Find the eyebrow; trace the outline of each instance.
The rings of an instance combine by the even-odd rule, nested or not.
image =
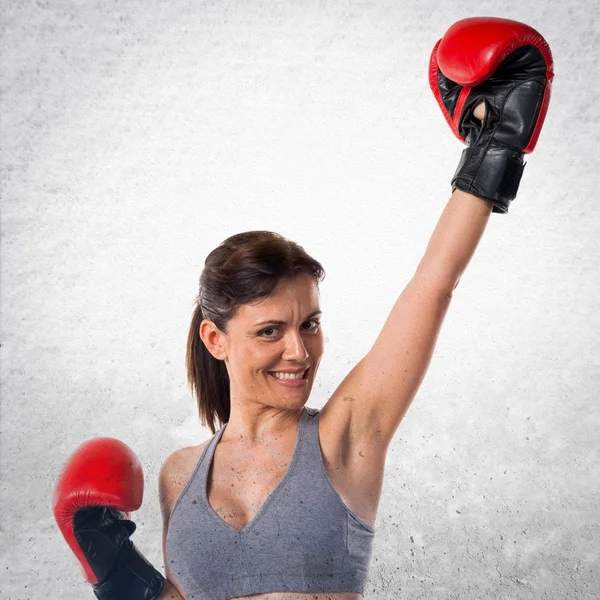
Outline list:
[[[285,325],[287,321],[275,320],[266,320],[268,321],[263,321],[255,324],[256,327],[268,324]],[[305,320],[307,320],[319,314],[323,314],[321,310],[317,310],[307,316]]]

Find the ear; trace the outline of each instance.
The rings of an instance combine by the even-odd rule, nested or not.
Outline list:
[[[204,319],[201,323],[199,329],[199,335],[204,344],[213,357],[219,360],[225,360],[227,355],[225,350],[223,338],[225,334],[219,330],[213,322],[208,319]]]

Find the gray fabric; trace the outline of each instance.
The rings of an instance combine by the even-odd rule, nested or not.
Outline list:
[[[175,505],[169,520],[166,551],[169,568],[188,600],[227,600],[233,597],[272,592],[362,592],[367,578],[375,530],[346,507],[327,477],[318,440],[318,409],[305,408],[300,418],[295,450],[286,474],[279,484],[267,498],[254,519],[240,531],[223,521],[210,506],[206,493],[209,468],[217,445],[227,424],[221,427],[206,446],[190,479]]]

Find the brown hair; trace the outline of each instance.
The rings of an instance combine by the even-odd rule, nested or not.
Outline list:
[[[211,320],[218,329],[226,333],[228,323],[240,305],[267,298],[275,289],[280,280],[303,273],[311,275],[318,285],[324,279],[325,273],[321,264],[306,253],[304,248],[276,233],[268,231],[250,231],[231,236],[224,241],[207,256],[200,278],[200,284],[187,341],[186,363],[188,382],[197,399],[200,421],[215,434],[217,429],[215,419],[221,427],[230,418],[230,397],[229,376],[224,361],[216,359],[208,350],[200,337],[199,328],[204,318]]]

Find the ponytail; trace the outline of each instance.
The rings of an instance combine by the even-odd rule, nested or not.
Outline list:
[[[188,382],[197,401],[200,420],[203,426],[207,426],[214,436],[217,429],[229,420],[230,412],[230,391],[229,376],[224,362],[215,358],[208,350],[201,339],[199,329],[204,317],[199,297],[196,302],[188,337],[186,359]]]

